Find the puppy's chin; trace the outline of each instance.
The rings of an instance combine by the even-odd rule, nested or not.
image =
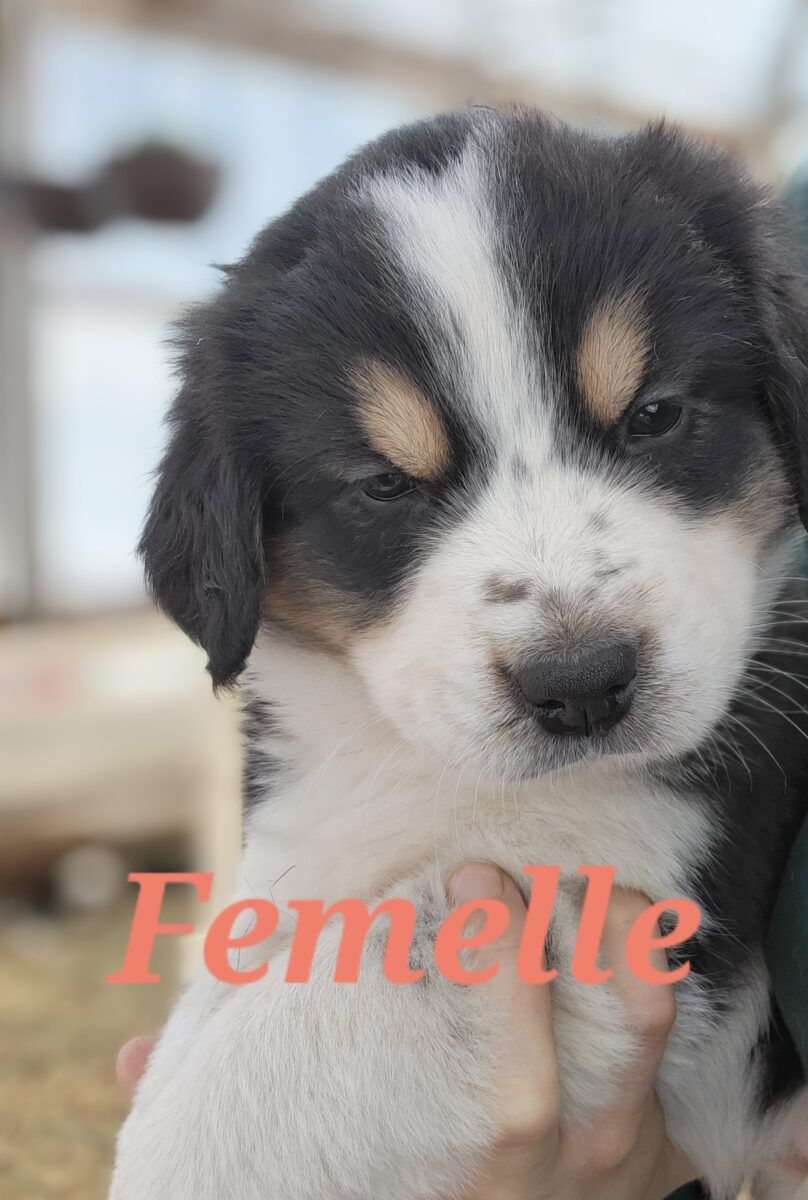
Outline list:
[[[520,783],[540,780],[561,772],[581,767],[596,769],[601,765],[608,768],[649,764],[657,758],[666,757],[655,753],[649,746],[644,747],[626,740],[620,744],[607,738],[597,739],[557,738],[537,752],[525,754],[523,765],[502,776],[508,781]]]
[[[530,728],[523,735],[497,745],[486,738],[486,731],[481,728],[479,739],[469,739],[465,755],[457,748],[456,759],[471,766],[476,764],[485,777],[512,783],[526,783],[578,768],[597,770],[601,766],[607,771],[660,766],[682,759],[693,752],[710,736],[713,725],[698,725],[695,719],[677,724],[647,718],[641,712],[602,736],[551,736]]]

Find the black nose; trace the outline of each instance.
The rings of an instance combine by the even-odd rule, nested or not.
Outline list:
[[[628,642],[609,640],[587,646],[541,655],[517,672],[515,678],[524,698],[533,708],[542,726],[552,734],[591,736],[607,732],[628,712],[632,701],[633,684],[636,674],[636,648]]]

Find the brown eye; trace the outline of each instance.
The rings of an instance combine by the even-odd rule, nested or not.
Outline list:
[[[392,501],[400,498],[414,490],[415,483],[413,479],[405,474],[398,472],[388,472],[369,479],[363,485],[363,490],[368,497],[378,501]]]
[[[648,403],[633,411],[629,419],[627,428],[629,437],[660,436],[672,430],[678,423],[681,417],[683,409],[682,405],[674,401],[664,400],[659,400]]]

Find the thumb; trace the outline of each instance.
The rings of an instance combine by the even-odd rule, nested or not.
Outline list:
[[[149,1057],[154,1046],[154,1038],[146,1036],[138,1036],[125,1043],[119,1052],[116,1065],[116,1073],[119,1085],[131,1096],[145,1070]]]

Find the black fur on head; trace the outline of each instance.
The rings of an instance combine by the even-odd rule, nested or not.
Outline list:
[[[180,330],[181,388],[169,417],[171,435],[140,545],[149,586],[157,602],[207,653],[214,686],[228,685],[240,674],[254,642],[279,560],[271,551],[280,538],[298,584],[322,607],[347,594],[357,612],[377,611],[406,571],[418,539],[412,533],[431,520],[426,499],[420,512],[409,506],[409,527],[381,532],[345,491],[357,454],[366,453],[349,379],[351,365],[371,358],[396,368],[435,402],[449,436],[458,479],[475,453],[473,428],[462,428],[454,397],[440,393],[433,347],[408,311],[406,291],[393,292],[384,234],[356,204],[357,183],[365,177],[408,168],[437,175],[460,154],[474,122],[495,122],[504,237],[511,233],[533,313],[550,313],[550,349],[562,379],[600,280],[622,286],[638,273],[656,307],[654,350],[684,360],[696,343],[718,389],[731,393],[736,374],[745,389],[752,378],[790,476],[803,523],[808,515],[808,307],[794,272],[776,208],[725,155],[696,145],[663,126],[609,142],[571,131],[531,113],[469,112],[427,121],[389,135],[361,151],[265,231],[227,278],[216,300],[193,311]]]

